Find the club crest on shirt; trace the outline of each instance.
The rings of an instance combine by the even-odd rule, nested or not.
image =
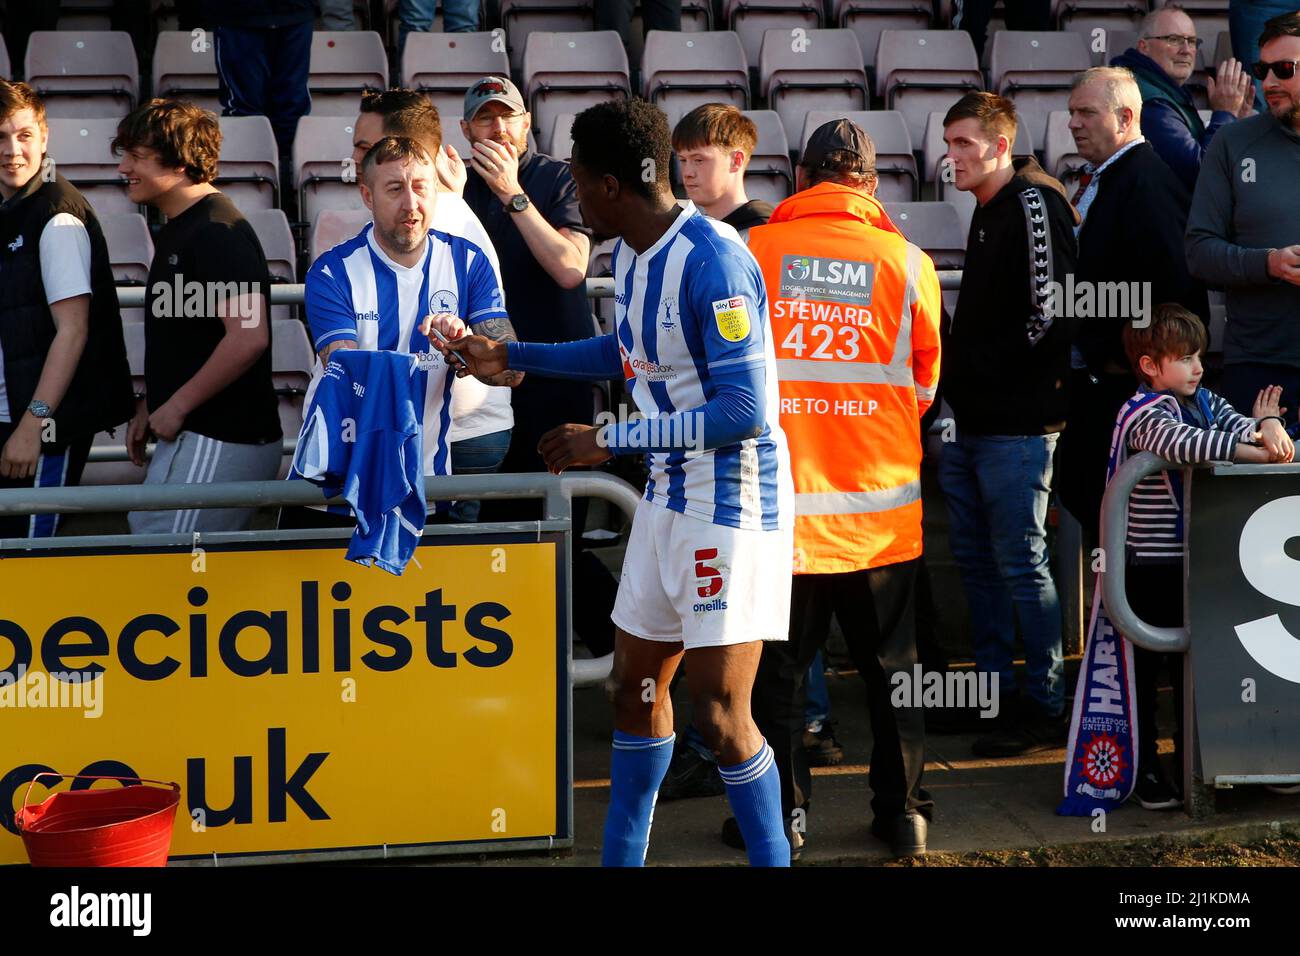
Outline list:
[[[670,331],[675,328],[677,323],[678,307],[676,298],[671,296],[663,299],[663,306],[660,315],[660,322],[661,328],[665,331]]]
[[[458,302],[456,294],[448,290],[439,290],[431,293],[429,300],[429,312],[434,313],[451,313],[455,315],[458,311],[457,306]]]
[[[736,342],[742,341],[748,336],[750,329],[750,317],[743,297],[733,297],[713,301],[711,304],[718,330],[722,337],[727,341]]]

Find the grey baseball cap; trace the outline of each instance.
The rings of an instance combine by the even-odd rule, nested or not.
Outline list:
[[[487,76],[473,83],[465,95],[464,106],[464,118],[467,122],[472,120],[485,103],[496,101],[507,105],[520,112],[526,112],[525,103],[517,87],[507,78],[499,76]]]

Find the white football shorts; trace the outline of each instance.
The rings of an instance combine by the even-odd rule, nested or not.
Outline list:
[[[771,531],[741,529],[710,523],[642,500],[638,506],[626,553],[612,619],[615,625],[633,636],[655,641],[682,642],[686,649],[736,644],[759,640],[788,640],[793,551],[793,528]]]

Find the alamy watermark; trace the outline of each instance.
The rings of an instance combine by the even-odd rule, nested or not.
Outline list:
[[[1131,320],[1135,328],[1144,328],[1150,325],[1153,304],[1151,282],[1107,282],[1075,281],[1074,273],[1068,273],[1065,283],[1054,281],[1047,282],[1040,294],[1043,298],[1043,309],[1047,316],[1089,319],[1098,318]]]
[[[995,672],[969,670],[927,671],[919,663],[914,665],[911,672],[899,671],[889,676],[892,687],[890,700],[893,707],[979,709],[981,719],[997,718],[1000,708],[999,699],[1000,675]]]
[[[224,315],[239,318],[243,328],[254,328],[261,321],[263,310],[260,300],[264,292],[262,283],[245,281],[215,282],[186,281],[182,273],[177,273],[171,281],[158,281],[152,287],[151,312],[155,318],[216,318]]]
[[[620,449],[645,450],[656,448],[671,448],[681,450],[689,455],[702,453],[704,449],[702,416],[697,414],[678,414],[663,416],[647,417],[635,410],[629,411],[627,406],[619,406],[617,411],[600,412],[593,423],[598,427],[597,442],[603,448],[609,444],[604,426],[613,426],[621,435]]]
[[[29,671],[21,662],[14,670],[0,671],[0,710],[12,708],[53,709],[81,709],[84,717],[95,719],[101,717],[103,712],[103,685],[102,674],[95,672],[59,672]]]

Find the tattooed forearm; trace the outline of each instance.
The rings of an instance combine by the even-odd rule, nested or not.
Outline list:
[[[505,342],[518,341],[516,334],[508,317],[493,317],[475,325],[472,330],[475,334],[480,334],[499,342]]]
[[[473,331],[499,342],[507,342],[518,341],[516,334],[508,317],[495,317],[486,320],[474,326]],[[480,380],[492,386],[515,387],[523,381],[524,373],[516,370],[507,370],[497,374]]]

